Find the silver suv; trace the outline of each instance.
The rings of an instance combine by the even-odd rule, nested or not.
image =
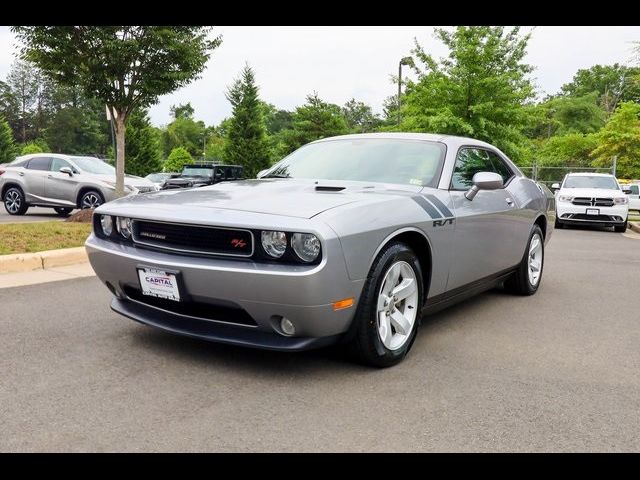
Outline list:
[[[116,172],[114,167],[95,157],[45,153],[20,156],[12,162],[0,168],[0,195],[8,213],[12,215],[24,215],[30,206],[52,207],[60,216],[67,216],[74,208],[94,208],[115,198],[115,182]],[[159,190],[152,182],[139,177],[125,175],[125,192],[129,194],[144,193]]]

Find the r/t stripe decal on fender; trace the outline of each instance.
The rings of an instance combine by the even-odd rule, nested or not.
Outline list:
[[[429,214],[431,218],[442,218],[442,215],[438,211],[425,197],[421,196],[413,196],[412,199],[419,205]]]
[[[435,196],[431,194],[425,195],[425,197],[439,209],[442,214],[446,217],[452,217],[454,216],[452,212]]]

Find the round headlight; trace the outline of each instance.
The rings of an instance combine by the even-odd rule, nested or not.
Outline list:
[[[112,217],[108,215],[101,215],[100,218],[100,222],[103,234],[106,236],[110,236],[112,234],[113,230],[113,226]]]
[[[285,252],[287,243],[286,236],[285,232],[271,231],[261,231],[261,237],[262,245],[266,253],[272,257],[276,258],[280,258]]]
[[[117,217],[117,227],[119,232],[124,238],[129,239],[132,233],[132,223],[130,218],[126,217]]]
[[[315,235],[306,233],[294,233],[292,237],[291,244],[292,248],[300,259],[306,262],[312,262],[318,257],[320,250],[320,241]]]

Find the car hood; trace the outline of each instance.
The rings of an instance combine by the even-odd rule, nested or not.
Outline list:
[[[206,208],[232,210],[304,218],[311,218],[325,211],[344,205],[356,202],[379,201],[382,196],[410,195],[420,191],[423,187],[391,185],[377,183],[334,181],[318,181],[299,179],[262,179],[220,183],[196,189],[182,190],[165,190],[147,195],[127,197],[105,204],[125,214],[131,215],[140,214],[142,209],[159,214],[163,213],[179,218],[181,209],[195,209]]]
[[[610,198],[621,197],[625,195],[622,191],[615,189],[577,188],[562,188],[558,193],[562,195],[567,195],[577,197],[599,197]]]
[[[141,177],[130,175],[125,175],[124,180],[124,184],[128,186],[153,186],[153,182]],[[82,175],[86,175],[91,177],[96,180],[112,183],[116,181],[115,176],[107,174],[98,174],[82,173]]]

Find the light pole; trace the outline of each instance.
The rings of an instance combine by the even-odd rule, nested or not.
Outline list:
[[[401,120],[400,112],[401,100],[401,96],[402,74],[402,65],[413,66],[414,64],[412,57],[404,57],[399,61],[398,80],[398,85],[397,108],[397,118],[398,116],[397,122],[399,127]]]

